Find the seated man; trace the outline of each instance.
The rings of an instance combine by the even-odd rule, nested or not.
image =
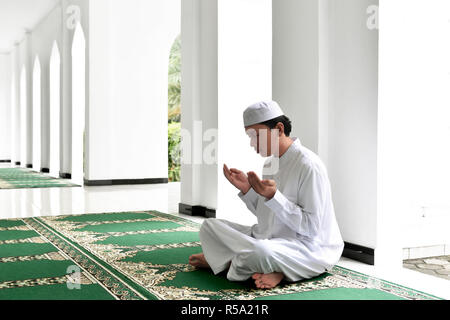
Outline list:
[[[263,167],[263,181],[253,172],[245,173],[236,169],[229,169],[225,164],[223,169],[225,177],[240,191],[239,196],[251,212],[256,215],[258,223],[251,227],[217,219],[205,220],[200,231],[200,237],[203,253],[194,255],[189,258],[189,263],[193,266],[201,268],[211,268],[215,275],[228,269],[227,278],[232,281],[245,281],[251,277],[255,282],[257,288],[275,288],[283,279],[293,282],[317,276],[331,269],[341,256],[344,245],[335,216],[330,185],[326,168],[317,155],[303,146],[297,138],[290,138],[291,123],[275,101],[267,101],[250,106],[244,113],[244,124],[246,132],[250,137],[252,147],[264,157],[270,157]]]

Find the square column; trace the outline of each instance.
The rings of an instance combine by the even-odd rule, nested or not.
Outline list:
[[[11,96],[12,86],[11,88],[12,81],[11,66],[12,66],[10,53],[0,53],[0,162],[12,160],[11,147],[11,141],[12,137],[11,132],[12,127],[11,120],[11,113],[12,109],[11,104]]]
[[[229,183],[223,175],[223,164],[246,171],[252,170],[258,172],[262,171],[264,159],[257,155],[250,146],[250,142],[244,130],[242,115],[247,106],[261,100],[272,99],[272,2],[264,0],[182,0],[182,60],[182,126],[186,158],[181,169],[181,199],[180,212],[204,214],[250,224],[254,223],[254,217],[237,196],[239,191]]]

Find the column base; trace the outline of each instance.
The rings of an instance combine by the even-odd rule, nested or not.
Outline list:
[[[179,213],[180,213],[192,216],[200,216],[208,218],[215,218],[216,216],[216,210],[214,209],[207,208],[203,206],[194,206],[181,203],[179,203]]]
[[[151,178],[149,179],[128,179],[106,180],[84,180],[84,184],[87,186],[101,186],[122,185],[127,185],[148,184],[167,184],[168,182],[168,178]]]

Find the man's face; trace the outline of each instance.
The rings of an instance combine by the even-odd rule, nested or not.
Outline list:
[[[255,150],[259,154],[263,157],[268,157],[272,155],[272,150],[277,150],[278,142],[278,130],[276,129],[271,130],[268,126],[258,124],[251,126],[245,128],[246,132],[250,139],[250,144]]]

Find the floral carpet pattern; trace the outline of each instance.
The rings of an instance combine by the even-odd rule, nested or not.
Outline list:
[[[419,300],[440,299],[431,295],[375,278],[338,266],[316,278],[293,283],[282,282],[280,286],[269,290],[258,290],[252,281],[242,282],[229,282],[225,274],[215,275],[210,271],[195,269],[188,264],[188,256],[202,252],[198,235],[200,225],[177,216],[153,211],[127,212],[0,220],[0,299],[57,299],[188,300],[262,300],[266,299],[299,300],[305,299],[324,300],[387,300],[396,299]]]

